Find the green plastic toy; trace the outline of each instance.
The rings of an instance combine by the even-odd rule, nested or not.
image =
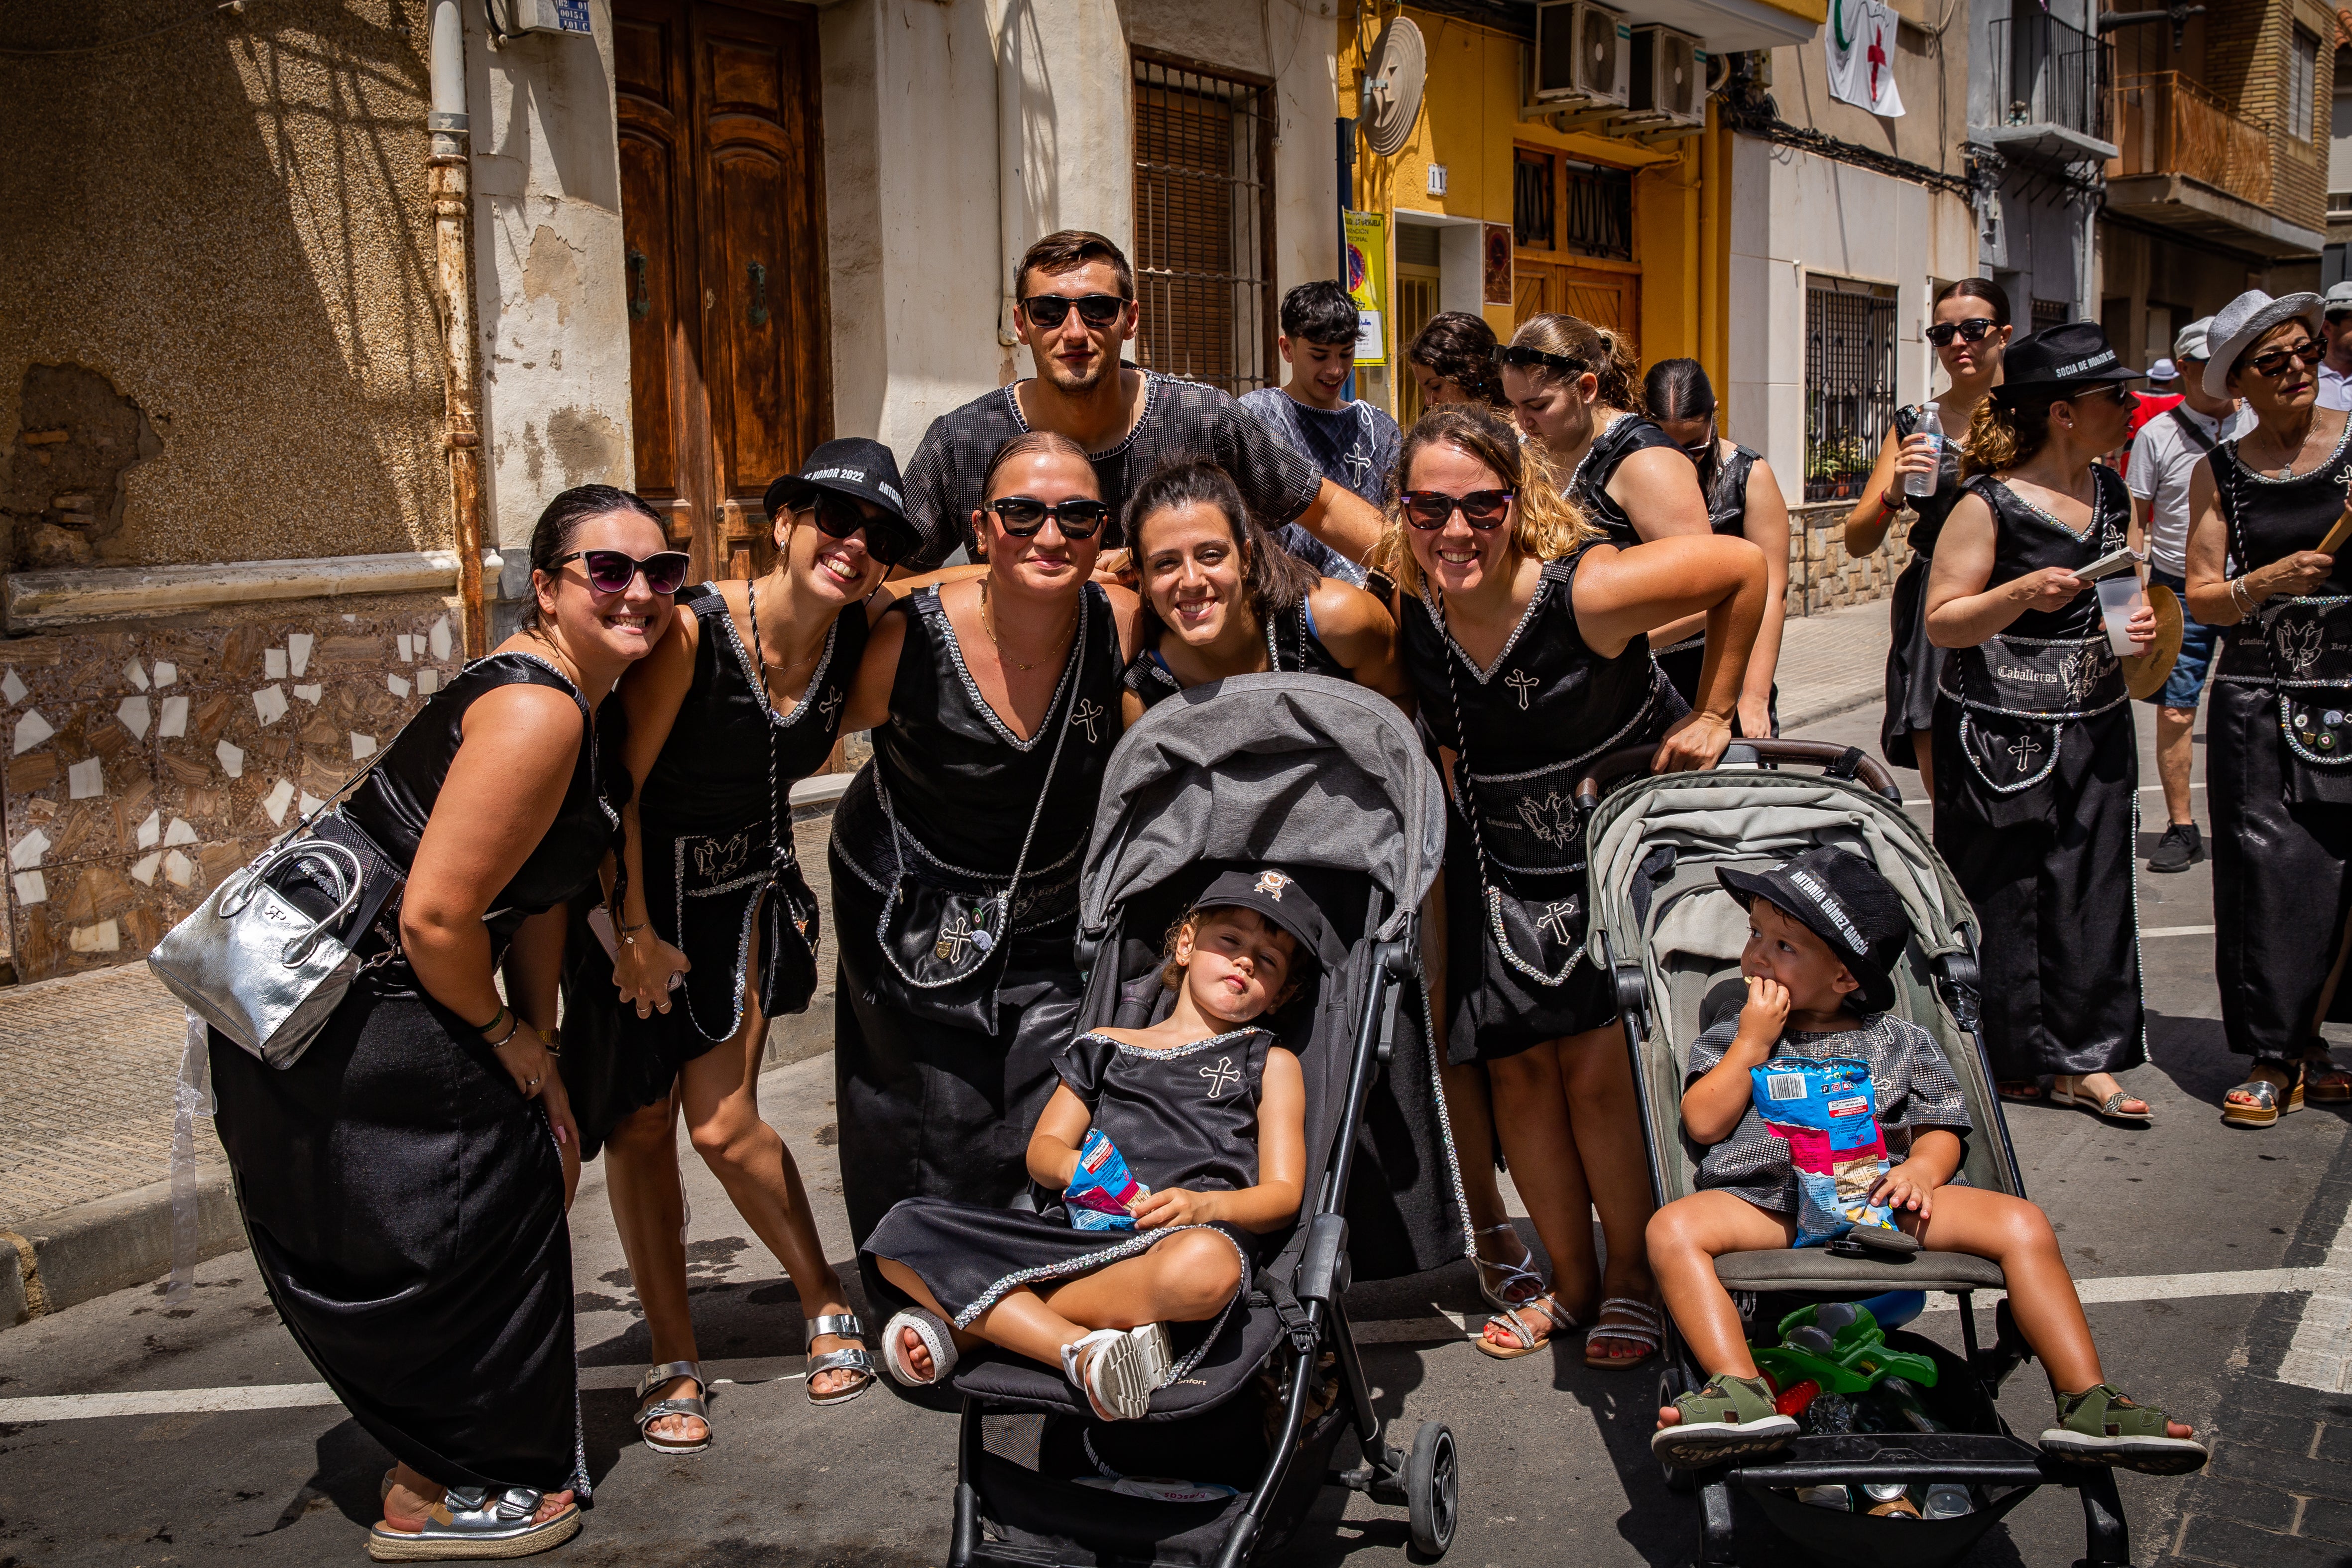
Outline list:
[[[1778,1324],[1781,1344],[1753,1349],[1754,1362],[1783,1390],[1810,1378],[1825,1392],[1850,1395],[1867,1391],[1886,1376],[1897,1376],[1921,1386],[1934,1387],[1938,1374],[1935,1362],[1924,1354],[1887,1349],[1884,1331],[1865,1307],[1834,1301],[1806,1307],[1790,1314]]]

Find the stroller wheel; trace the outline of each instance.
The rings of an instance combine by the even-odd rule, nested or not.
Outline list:
[[[1442,1422],[1422,1423],[1415,1433],[1404,1476],[1412,1544],[1427,1558],[1439,1558],[1449,1549],[1458,1521],[1458,1468],[1455,1443],[1449,1428]]]
[[[1657,1405],[1662,1407],[1673,1405],[1681,1396],[1693,1391],[1689,1378],[1682,1367],[1670,1363],[1659,1373]],[[1696,1490],[1696,1472],[1686,1468],[1679,1468],[1660,1463],[1659,1468],[1667,1489],[1676,1495],[1691,1495]]]

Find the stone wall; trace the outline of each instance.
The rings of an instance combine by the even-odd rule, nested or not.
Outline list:
[[[1798,617],[1841,606],[1878,601],[1891,594],[1894,582],[1911,560],[1907,533],[1916,514],[1906,511],[1898,516],[1877,550],[1860,559],[1848,554],[1843,542],[1843,523],[1853,501],[1798,505],[1790,508],[1790,555],[1787,615]]]

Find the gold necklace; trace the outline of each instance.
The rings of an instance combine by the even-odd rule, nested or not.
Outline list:
[[[1023,662],[1006,653],[993,625],[987,581],[982,580],[980,585],[981,608],[983,626],[1001,659],[1024,671],[1034,671],[1048,661],[1044,659],[1032,663]],[[1076,617],[1074,614],[1070,626],[1055,642],[1056,652],[1066,646],[1066,638],[1075,634]]]

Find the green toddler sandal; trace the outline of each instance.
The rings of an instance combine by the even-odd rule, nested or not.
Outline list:
[[[2200,1469],[2210,1458],[2206,1446],[2193,1438],[2176,1438],[2167,1435],[2168,1416],[2160,1407],[2137,1405],[2112,1385],[2101,1384],[2078,1394],[2057,1397],[2058,1425],[2040,1435],[2040,1447],[2054,1456],[2075,1462],[2102,1464],[2153,1475],[2180,1475]]]
[[[1676,1468],[1703,1468],[1736,1458],[1778,1452],[1800,1431],[1796,1419],[1776,1411],[1769,1384],[1761,1377],[1743,1378],[1718,1373],[1696,1393],[1680,1396],[1674,1403],[1681,1420],[1654,1430],[1651,1441],[1654,1454],[1663,1465]]]

